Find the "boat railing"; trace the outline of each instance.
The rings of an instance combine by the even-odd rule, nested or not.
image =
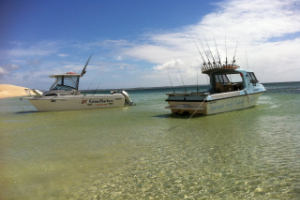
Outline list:
[[[220,69],[223,70],[233,70],[240,69],[240,66],[234,64],[220,65],[209,65],[205,64],[207,65],[203,65],[201,69],[202,73],[207,73],[211,71],[220,70]]]

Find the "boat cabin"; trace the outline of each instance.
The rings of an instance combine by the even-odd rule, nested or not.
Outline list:
[[[203,70],[203,73],[209,75],[210,79],[210,92],[211,94],[227,92],[245,90],[250,83],[255,87],[258,82],[254,73],[245,70],[239,69],[240,67],[236,65],[235,66],[235,67],[228,68],[224,67],[217,69],[216,68],[208,70]]]
[[[42,94],[39,95],[43,96],[57,96],[74,95],[78,95],[82,94],[78,91],[79,87],[79,80],[82,75],[83,74],[78,74],[73,72],[69,72],[65,74],[50,75],[51,78],[55,78],[55,81],[50,88],[49,91],[47,91]]]

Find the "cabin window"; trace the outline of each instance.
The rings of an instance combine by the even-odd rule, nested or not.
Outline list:
[[[223,83],[226,84],[230,82],[228,79],[228,78],[226,74],[223,74],[222,76],[223,80]]]
[[[258,79],[257,81],[255,74],[252,72],[247,72],[247,74],[249,78],[250,83],[258,83]]]
[[[63,85],[63,78],[61,77],[57,77],[57,84],[59,85]]]
[[[77,80],[78,77],[64,77],[64,84],[65,86],[69,86],[75,88],[76,88],[76,84]]]
[[[243,80],[240,74],[228,74],[228,79],[229,77],[230,82],[236,83],[243,82]]]
[[[215,79],[216,83],[221,83],[221,81],[219,77],[219,75],[215,75]]]
[[[230,82],[226,74],[222,74],[224,75],[215,75],[215,82],[218,83],[226,84]]]

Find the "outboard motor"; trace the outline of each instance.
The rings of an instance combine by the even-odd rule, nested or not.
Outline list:
[[[122,90],[120,93],[125,97],[125,104],[131,106],[135,106],[136,104],[130,99],[129,95],[126,91]]]

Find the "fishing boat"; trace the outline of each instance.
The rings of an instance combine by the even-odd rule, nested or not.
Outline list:
[[[193,92],[189,93],[185,92],[181,93],[167,93],[168,97],[166,101],[170,105],[164,108],[171,109],[172,113],[182,114],[186,112],[190,114],[202,114],[207,115],[230,111],[252,107],[256,105],[258,99],[262,93],[266,91],[263,85],[259,83],[255,76],[254,72],[242,69],[237,65],[225,65],[221,67],[202,68],[202,73],[207,74],[210,78],[210,86],[208,91],[204,92]]]
[[[83,68],[81,73],[70,72],[63,74],[50,75],[51,78],[55,78],[55,81],[50,88],[49,91],[43,92],[39,90],[35,89],[25,89],[25,90],[29,96],[22,99],[27,99],[38,111],[51,111],[74,110],[92,109],[107,108],[111,108],[129,106],[136,105],[131,100],[127,92],[123,90],[119,91],[111,91],[111,94],[82,94],[79,90],[79,81],[81,77],[83,77],[86,72],[86,68],[91,58],[91,55]]]
[[[204,92],[191,92],[189,93],[185,91],[181,93],[167,93],[168,98],[165,101],[170,105],[164,108],[172,110],[170,112],[179,114],[188,113],[192,115],[197,114],[202,114],[207,115],[242,109],[252,107],[256,105],[258,99],[266,90],[264,86],[260,84],[253,71],[246,70],[235,64],[235,57],[234,55],[232,64],[228,64],[226,55],[226,60],[225,64],[221,65],[220,56],[217,64],[214,59],[212,64],[206,54],[208,61],[207,63],[198,48],[200,54],[203,60],[203,65],[201,69],[202,73],[209,76],[210,82],[209,90]]]

